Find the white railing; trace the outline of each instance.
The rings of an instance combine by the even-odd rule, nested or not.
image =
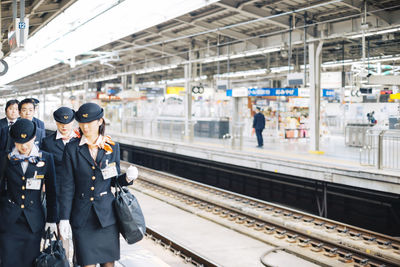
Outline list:
[[[365,137],[365,142],[363,146],[360,150],[360,164],[367,166],[373,166],[379,169],[383,169],[400,170],[400,130],[367,130]]]

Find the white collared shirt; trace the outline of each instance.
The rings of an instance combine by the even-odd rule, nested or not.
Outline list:
[[[97,154],[98,152],[98,148],[103,139],[103,136],[101,135],[100,134],[96,141],[94,145],[97,147],[93,148],[89,148],[89,152],[90,152],[92,158],[96,161]],[[88,144],[88,140],[87,140],[86,136],[83,135],[81,138],[79,145],[80,146],[85,145],[83,144]]]
[[[17,120],[18,119],[13,120],[9,120],[6,116],[7,120],[8,126],[10,126],[10,122],[13,122],[13,125]]]
[[[27,156],[34,156],[38,157],[40,156],[39,149],[35,144],[33,144],[32,149],[29,155]],[[28,167],[29,162],[27,162],[23,161],[22,163],[21,161],[21,165],[24,175]],[[20,154],[17,148],[15,146],[10,155],[11,156],[16,155],[20,155]]]
[[[63,137],[63,136],[59,131],[58,129],[56,132],[56,140],[58,139],[62,139]],[[74,138],[72,137],[76,137],[76,135],[72,129],[69,136],[69,137]],[[70,140],[62,140],[65,146]]]

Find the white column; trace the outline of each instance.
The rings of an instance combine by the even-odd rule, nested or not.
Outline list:
[[[125,75],[121,76],[122,91],[123,90],[127,90],[128,88],[127,75]]]
[[[184,102],[185,124],[185,140],[191,142],[193,141],[193,137],[194,133],[193,134],[192,115],[192,101],[191,78],[192,70],[191,63],[189,63],[184,66],[185,82],[185,95]]]
[[[64,92],[63,94],[64,90],[64,87],[61,86],[60,89],[60,98],[61,106],[65,105],[64,104]]]
[[[84,85],[84,89],[85,93],[84,100],[85,103],[88,102],[88,91],[89,87],[88,89],[89,85],[88,82],[85,82]]]
[[[322,58],[322,48],[323,42],[321,41],[317,45],[316,41],[309,44],[310,82],[310,110],[309,114],[310,130],[310,153],[324,153],[320,151],[320,98],[321,96],[320,77]]]

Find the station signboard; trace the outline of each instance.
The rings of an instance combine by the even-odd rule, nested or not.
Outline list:
[[[322,90],[323,94],[323,97],[335,97],[335,91],[332,89],[324,89]]]
[[[248,95],[251,96],[298,96],[298,88],[250,88],[252,89],[248,89]]]

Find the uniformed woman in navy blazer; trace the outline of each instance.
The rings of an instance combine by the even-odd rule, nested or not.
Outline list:
[[[71,109],[67,107],[60,107],[53,113],[53,117],[56,122],[57,130],[53,133],[47,136],[42,140],[41,149],[52,154],[54,158],[55,167],[56,171],[56,177],[61,177],[62,172],[63,174],[62,160],[64,149],[66,144],[76,136],[73,128],[74,114],[75,112]],[[60,182],[57,178],[57,192],[59,195],[60,189]]]
[[[47,222],[46,228],[50,227],[52,231],[56,231],[56,223],[58,220],[58,214],[56,202],[55,168],[52,155],[42,151],[34,144],[36,131],[36,124],[29,120],[25,119],[20,119],[10,127],[10,135],[15,143],[14,149],[8,154],[2,153],[0,160],[1,164],[0,169],[2,172],[0,195],[0,248],[1,266],[8,267],[33,267],[35,259],[40,253],[40,242],[43,231]],[[45,216],[41,201],[41,190],[44,183],[46,188],[47,218]]]
[[[82,266],[94,266],[99,263],[103,267],[114,267],[114,262],[120,258],[119,233],[113,206],[114,196],[111,191],[111,187],[117,178],[121,185],[129,185],[134,177],[129,177],[125,175],[120,175],[120,154],[119,145],[113,142],[110,137],[104,135],[105,123],[103,116],[104,110],[95,103],[87,103],[82,105],[74,115],[79,124],[81,136],[67,144],[63,156],[63,166],[64,172],[61,177],[60,214],[60,233],[65,239],[69,234],[69,222],[72,228],[72,234],[78,264]]]

